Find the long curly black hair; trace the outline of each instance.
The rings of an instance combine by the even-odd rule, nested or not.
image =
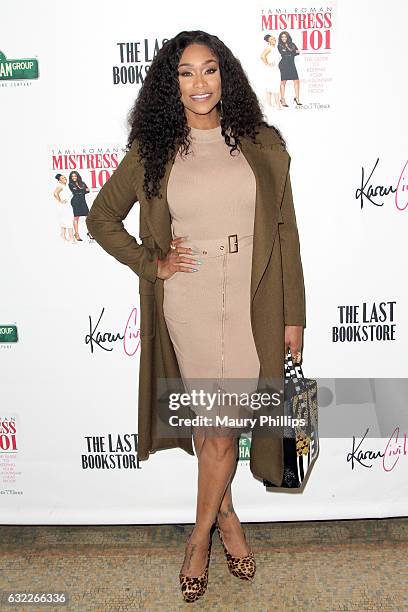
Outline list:
[[[289,50],[293,51],[297,48],[295,44],[294,44],[291,36],[288,31],[283,31],[279,34],[278,43],[278,50],[280,51],[285,48],[285,45]],[[286,43],[283,43],[282,38],[283,35],[286,35]]]
[[[127,117],[130,128],[127,145],[128,151],[136,138],[138,143],[138,154],[144,166],[144,182],[143,187],[147,200],[159,195],[160,183],[164,175],[167,162],[180,148],[183,153],[187,153],[191,144],[190,135],[180,91],[178,77],[178,63],[185,48],[194,43],[203,44],[210,48],[219,61],[222,90],[222,115],[219,103],[221,129],[226,143],[231,149],[230,154],[239,147],[242,138],[248,138],[256,142],[257,126],[266,125],[257,97],[240,62],[231,51],[218,37],[199,30],[181,32],[174,37],[166,41],[153,59],[137,98]],[[276,132],[285,148],[285,142],[279,130],[269,125]]]

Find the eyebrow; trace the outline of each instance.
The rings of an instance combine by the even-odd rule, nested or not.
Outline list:
[[[205,65],[212,62],[217,62],[217,60],[213,59],[209,59],[202,63],[202,65]],[[179,64],[178,68],[179,68],[183,66],[187,66],[191,67],[195,65],[194,64],[188,63],[182,63],[184,64]]]

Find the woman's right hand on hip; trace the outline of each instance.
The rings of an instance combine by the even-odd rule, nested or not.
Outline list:
[[[180,264],[187,263],[196,265],[201,263],[200,260],[188,256],[194,253],[193,249],[179,246],[186,237],[175,237],[171,242],[174,248],[171,247],[165,258],[158,261],[158,266],[157,277],[163,280],[166,280],[172,276],[177,272],[195,272],[199,270],[197,268],[184,266]]]

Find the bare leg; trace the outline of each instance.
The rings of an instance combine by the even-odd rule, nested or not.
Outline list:
[[[248,555],[250,551],[242,526],[233,506],[231,493],[231,489],[229,489],[224,497],[223,503],[218,513],[218,523],[221,529],[224,541],[228,551],[231,555],[240,557]]]
[[[181,571],[188,576],[198,576],[203,570],[206,564],[211,528],[216,519],[218,510],[236,466],[238,443],[237,438],[230,435],[215,435],[207,434],[201,444],[198,460],[198,490],[197,499],[196,522],[186,546],[186,552],[184,561]]]
[[[294,84],[295,96],[298,102],[300,102],[299,97],[300,86],[300,82],[299,79],[293,81]]]
[[[250,550],[249,546],[248,546],[242,526],[233,506],[231,483],[235,475],[237,467],[237,461],[234,470],[226,490],[217,514],[217,520],[222,532],[224,541],[228,551],[234,556],[245,556],[249,554]]]
[[[236,468],[238,442],[237,438],[225,431],[217,435],[211,435],[211,433],[205,437],[200,450],[197,505],[196,525],[194,529],[196,533],[208,533],[216,519],[218,510],[232,476]]]
[[[286,103],[285,98],[285,93],[286,79],[285,81],[281,81],[280,90],[280,94],[281,102]]]
[[[209,490],[202,487],[199,478],[199,489],[197,503],[196,525],[187,544],[186,551],[186,556],[182,571],[190,575],[199,575],[204,568],[209,541],[209,531],[214,521],[214,509],[217,503],[201,506],[200,493],[205,500],[209,494]],[[235,449],[235,454],[232,469],[221,500],[217,508],[216,517],[223,534],[224,540],[228,550],[233,556],[244,556],[248,554],[250,549],[246,541],[243,529],[233,507],[231,485],[237,466],[238,439],[232,439]],[[198,458],[200,474],[203,473],[201,460],[206,438],[198,429],[193,428],[193,437],[196,454]],[[211,469],[219,470],[219,460],[207,469],[211,487],[212,478]],[[210,437],[210,442],[219,438]],[[212,513],[208,507],[212,508]]]

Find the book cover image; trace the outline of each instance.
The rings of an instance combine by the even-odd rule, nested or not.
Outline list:
[[[297,111],[313,110],[324,111],[331,108],[331,87],[333,76],[334,29],[336,22],[335,2],[331,2],[321,7],[311,4],[298,4],[294,2],[286,2],[278,5],[261,7],[258,14],[259,22],[259,60],[257,78],[257,87],[266,111],[273,110]]]

